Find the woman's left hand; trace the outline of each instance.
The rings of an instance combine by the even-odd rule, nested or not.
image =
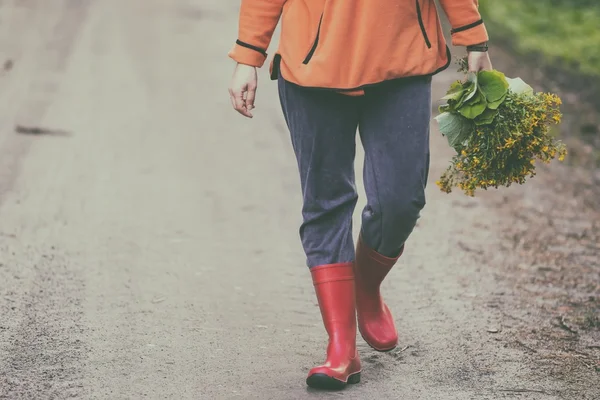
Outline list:
[[[485,70],[492,70],[492,64],[488,52],[470,51],[472,52],[468,52],[468,64],[469,72],[477,72]]]

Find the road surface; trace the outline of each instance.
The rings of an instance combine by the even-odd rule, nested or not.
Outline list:
[[[0,399],[301,399],[339,397],[350,399],[555,399],[561,384],[549,377],[536,377],[522,350],[500,341],[500,315],[485,305],[503,294],[494,281],[493,272],[464,247],[493,244],[496,233],[480,224],[495,217],[485,205],[486,195],[472,200],[460,194],[446,195],[430,184],[428,205],[401,261],[384,284],[384,294],[395,313],[401,336],[399,349],[387,354],[375,353],[359,338],[359,347],[364,365],[363,382],[342,393],[315,393],[303,383],[308,369],[323,360],[326,338],[297,233],[301,202],[296,166],[273,84],[262,69],[254,120],[244,119],[231,110],[227,87],[234,63],[225,56],[236,36],[238,0],[55,0],[0,0],[0,62],[11,60],[0,74],[0,362]],[[431,183],[441,174],[451,156],[446,141],[433,129]],[[454,68],[434,78],[434,98],[439,98],[456,75]],[[356,212],[365,204],[363,195]]]

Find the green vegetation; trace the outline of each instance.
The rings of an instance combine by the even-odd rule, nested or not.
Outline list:
[[[561,121],[561,115],[559,107],[563,101],[555,94],[537,93],[520,78],[508,78],[501,72],[494,70],[475,73],[467,72],[466,62],[463,58],[460,70],[468,76],[466,80],[453,82],[443,99],[448,102],[440,107],[440,113],[436,118],[440,130],[457,153],[452,159],[451,164],[436,183],[443,192],[450,193],[455,186],[461,189],[468,195],[472,197],[478,188],[486,189],[490,187],[509,186],[514,183],[523,184],[527,178],[535,175],[535,159],[548,163],[557,156],[562,161],[566,154],[566,147],[551,134],[551,127]]]
[[[570,69],[574,72],[593,77],[600,77],[600,0],[537,0],[533,1],[513,0],[480,0],[480,10],[489,28],[491,40],[508,40],[516,51],[522,54],[530,54],[542,56],[542,61],[549,65]]]

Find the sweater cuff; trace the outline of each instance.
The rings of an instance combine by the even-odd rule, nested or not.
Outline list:
[[[257,67],[262,67],[266,59],[267,55],[266,50],[248,43],[237,40],[235,45],[229,53],[229,57],[241,64]]]
[[[481,19],[470,24],[455,28],[451,30],[452,38],[452,44],[455,46],[467,46],[487,42],[489,38],[486,28],[482,20]]]

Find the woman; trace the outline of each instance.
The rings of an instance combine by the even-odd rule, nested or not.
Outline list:
[[[271,78],[278,80],[280,100],[298,163],[303,199],[303,222],[300,233],[329,341],[326,363],[309,371],[307,384],[312,387],[331,389],[359,382],[361,369],[356,343],[356,323],[364,340],[377,351],[389,351],[397,345],[398,336],[390,310],[380,297],[380,284],[400,256],[425,204],[425,190],[429,164],[429,127],[431,108],[431,76],[449,66],[451,57],[443,35],[434,0],[382,0],[374,3],[362,0],[242,0],[238,40],[229,55],[238,63],[229,89],[233,108],[252,119],[257,85],[256,69],[264,64],[272,36],[281,16],[282,29],[279,47],[270,66]],[[486,43],[488,36],[479,12],[477,0],[439,0],[452,26],[452,43],[457,46],[467,46],[470,71],[491,69]],[[357,128],[365,151],[364,180],[368,204],[363,211],[361,232],[355,250],[352,235],[352,216],[357,200],[354,175],[355,139]]]

